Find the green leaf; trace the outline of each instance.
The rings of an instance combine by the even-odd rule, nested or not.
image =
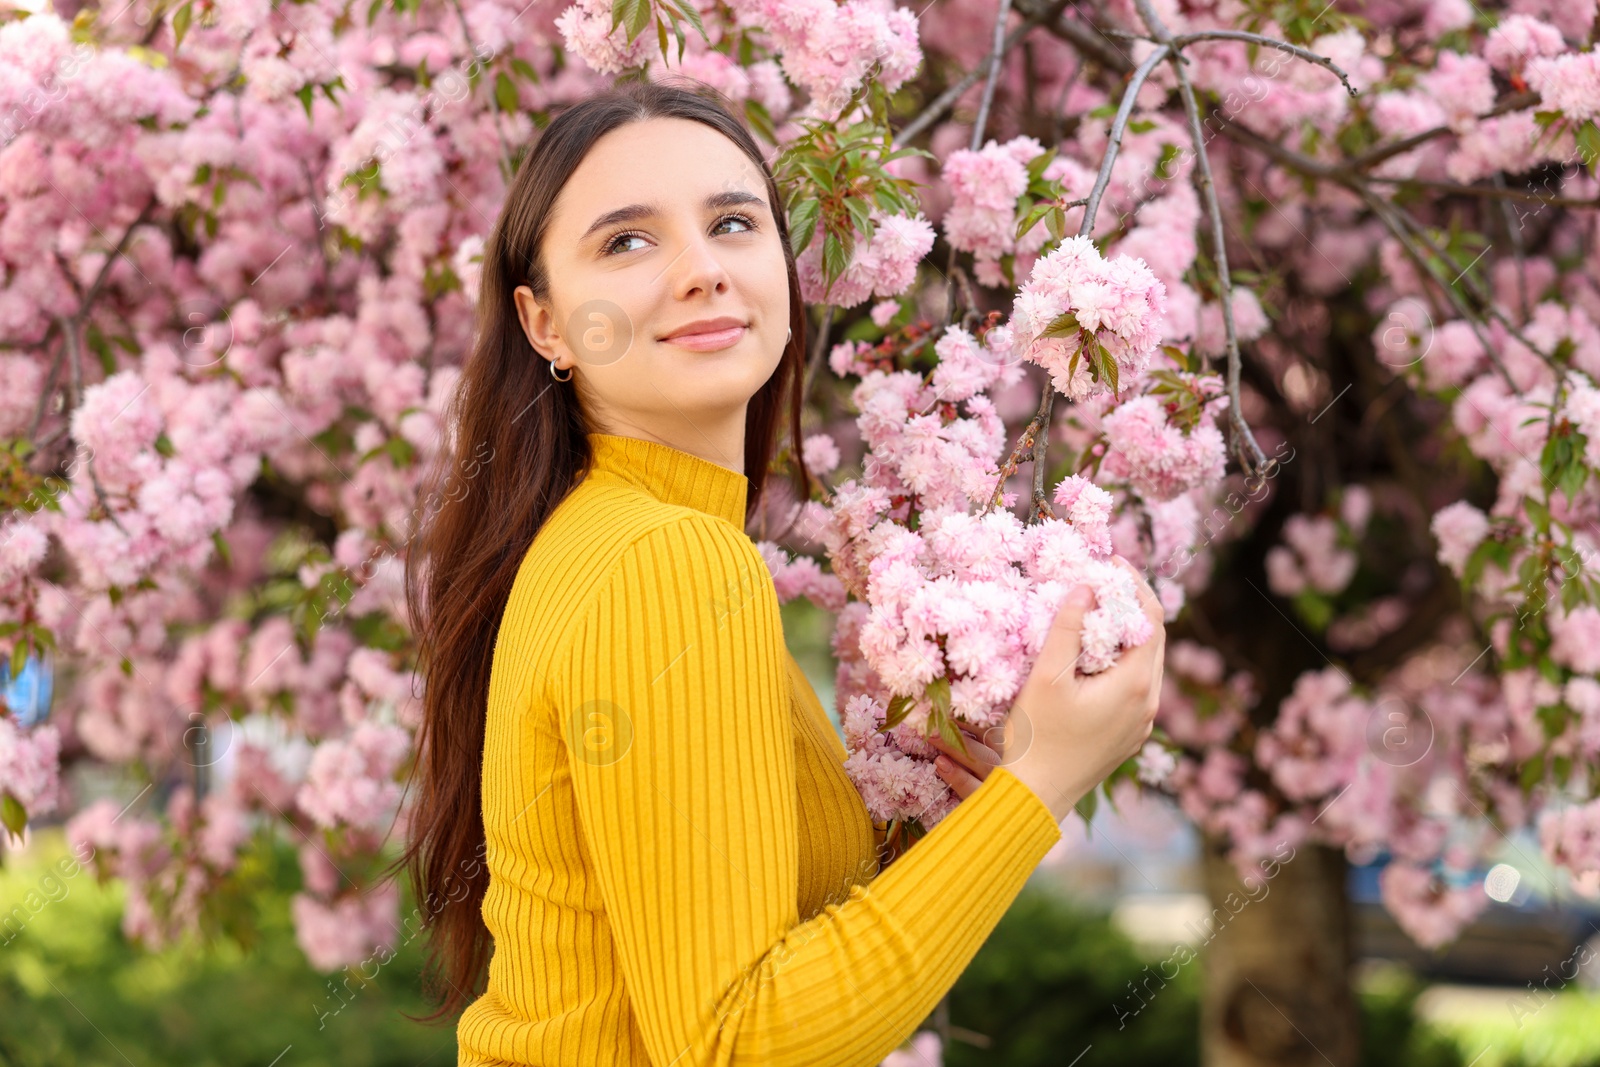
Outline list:
[[[845,200],[845,207],[859,233],[866,239],[870,239],[873,233],[874,228],[869,216],[871,210],[866,201],[859,197],[850,197]]]
[[[192,22],[193,12],[193,0],[187,0],[174,13],[172,25],[175,41],[174,49],[181,47],[184,38]]]
[[[0,800],[0,820],[4,825],[11,835],[21,837],[27,822],[27,814],[22,805],[10,792],[6,792]]]
[[[1309,589],[1301,592],[1292,599],[1297,612],[1310,626],[1319,631],[1323,630],[1331,620],[1334,613],[1333,603],[1321,594]]]
[[[1074,809],[1083,819],[1086,825],[1091,823],[1098,806],[1098,793],[1096,789],[1091,789],[1074,805]]]
[[[789,224],[791,238],[794,254],[798,256],[810,243],[818,220],[820,201],[813,197],[799,202],[791,212]]]
[[[846,241],[830,231],[825,236],[823,253],[826,281],[830,283],[842,275],[848,267],[851,259],[852,248],[846,247]]]
[[[678,1],[675,5],[701,35],[703,39],[709,39],[700,15],[695,4],[691,2]]]
[[[503,71],[496,73],[494,88],[494,99],[497,106],[501,111],[510,114],[516,113],[520,107],[519,95],[515,84],[509,75]]]
[[[307,117],[308,121],[312,118],[312,101],[315,89],[313,85],[307,83],[296,90],[295,95],[301,101]],[[215,236],[213,231],[210,236]]]
[[[1026,169],[1030,182],[1041,178],[1043,173],[1055,159],[1058,151],[1058,147],[1052,147],[1033,159],[1027,164]]]
[[[108,377],[116,372],[116,362],[109,345],[99,328],[92,323],[86,328],[85,337],[87,346],[100,362],[103,369]]]
[[[14,647],[10,659],[10,679],[14,682],[19,676],[25,664],[31,648],[30,642],[20,640]]]
[[[175,447],[164,430],[159,432],[154,444],[158,453],[165,457],[170,458],[176,454]]]
[[[633,41],[643,30],[650,20],[651,6],[649,0],[633,0],[629,5],[627,21],[627,32],[629,42]]]
[[[212,540],[225,567],[232,568],[232,555],[231,548],[226,540],[219,531],[213,531]]]
[[[1040,338],[1071,337],[1082,329],[1073,311],[1069,310],[1053,320],[1039,336]]]
[[[1469,588],[1476,585],[1483,571],[1489,562],[1493,561],[1503,568],[1509,557],[1510,544],[1491,537],[1488,537],[1473,550],[1463,569],[1463,585]]]
[[[1588,119],[1579,126],[1576,133],[1576,142],[1582,156],[1591,160],[1596,160],[1600,155],[1600,129],[1592,119]]]
[[[1173,345],[1164,345],[1161,350],[1180,367],[1186,372],[1193,373],[1196,369],[1191,360],[1190,356],[1181,349]]]
[[[1102,361],[1102,372],[1108,379],[1111,392],[1115,395],[1119,390],[1119,368],[1115,359],[1103,343],[1096,339],[1095,348]]]
[[[1548,738],[1555,738],[1565,731],[1571,716],[1570,710],[1565,705],[1559,704],[1541,705],[1536,710],[1536,714],[1544,728],[1545,733]]]
[[[1531,791],[1544,777],[1545,765],[1545,755],[1541,753],[1528,760],[1522,767],[1519,780],[1520,785],[1525,794]]]
[[[745,102],[745,110],[748,121],[757,134],[770,143],[776,144],[778,139],[775,124],[772,119],[770,112],[760,101],[748,98]]]
[[[1530,497],[1524,499],[1524,507],[1538,532],[1546,535],[1549,530],[1550,514],[1547,506],[1539,500]]]
[[[910,696],[898,695],[891,700],[886,714],[885,723],[879,728],[879,732],[884,732],[896,726],[906,718],[914,703]]]
[[[1016,228],[1015,239],[1019,240],[1053,209],[1054,205],[1048,202],[1044,202],[1035,205],[1023,215]]]

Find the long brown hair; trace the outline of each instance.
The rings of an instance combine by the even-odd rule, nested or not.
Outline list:
[[[657,117],[685,118],[710,126],[731,139],[763,174],[787,265],[792,334],[774,374],[748,402],[745,439],[745,472],[749,484],[747,521],[757,507],[774,454],[781,410],[787,400],[792,467],[801,501],[811,490],[799,447],[806,320],[783,202],[755,139],[710,89],[640,81],[616,86],[564,109],[550,122],[522,160],[484,249],[476,340],[446,417],[446,441],[428,480],[422,520],[405,562],[407,605],[418,642],[417,668],[426,677],[406,849],[390,869],[408,867],[418,910],[429,936],[430,992],[441,1005],[427,1020],[453,1015],[482,990],[492,943],[480,909],[489,880],[482,815],[482,764],[491,664],[497,628],[525,553],[550,514],[590,467],[587,427],[573,387],[552,382],[546,359],[533,349],[521,327],[511,294],[525,283],[542,303],[549,301],[549,281],[540,251],[553,206],[566,182],[599,138],[625,124]]]

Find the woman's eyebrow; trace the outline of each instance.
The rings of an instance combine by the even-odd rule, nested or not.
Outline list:
[[[580,243],[587,241],[595,232],[619,223],[638,221],[657,216],[661,211],[659,203],[651,202],[630,205],[610,211],[596,218],[580,237]],[[766,205],[765,198],[739,190],[726,190],[707,197],[702,205],[708,210],[747,205]]]

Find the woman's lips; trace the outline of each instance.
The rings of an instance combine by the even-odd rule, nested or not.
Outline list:
[[[713,351],[728,347],[740,340],[748,328],[742,325],[703,332],[681,334],[665,339],[664,343],[669,343],[695,351]]]

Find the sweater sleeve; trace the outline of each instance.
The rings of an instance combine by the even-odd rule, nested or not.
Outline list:
[[[743,532],[711,516],[685,516],[642,536],[627,549],[574,624],[550,693],[563,725],[579,813],[637,1026],[656,1065],[876,1065],[926,1018],[974,955],[1061,831],[1045,803],[1003,767],[894,864],[806,922],[798,921],[796,772],[782,625],[774,588],[759,552]]]

